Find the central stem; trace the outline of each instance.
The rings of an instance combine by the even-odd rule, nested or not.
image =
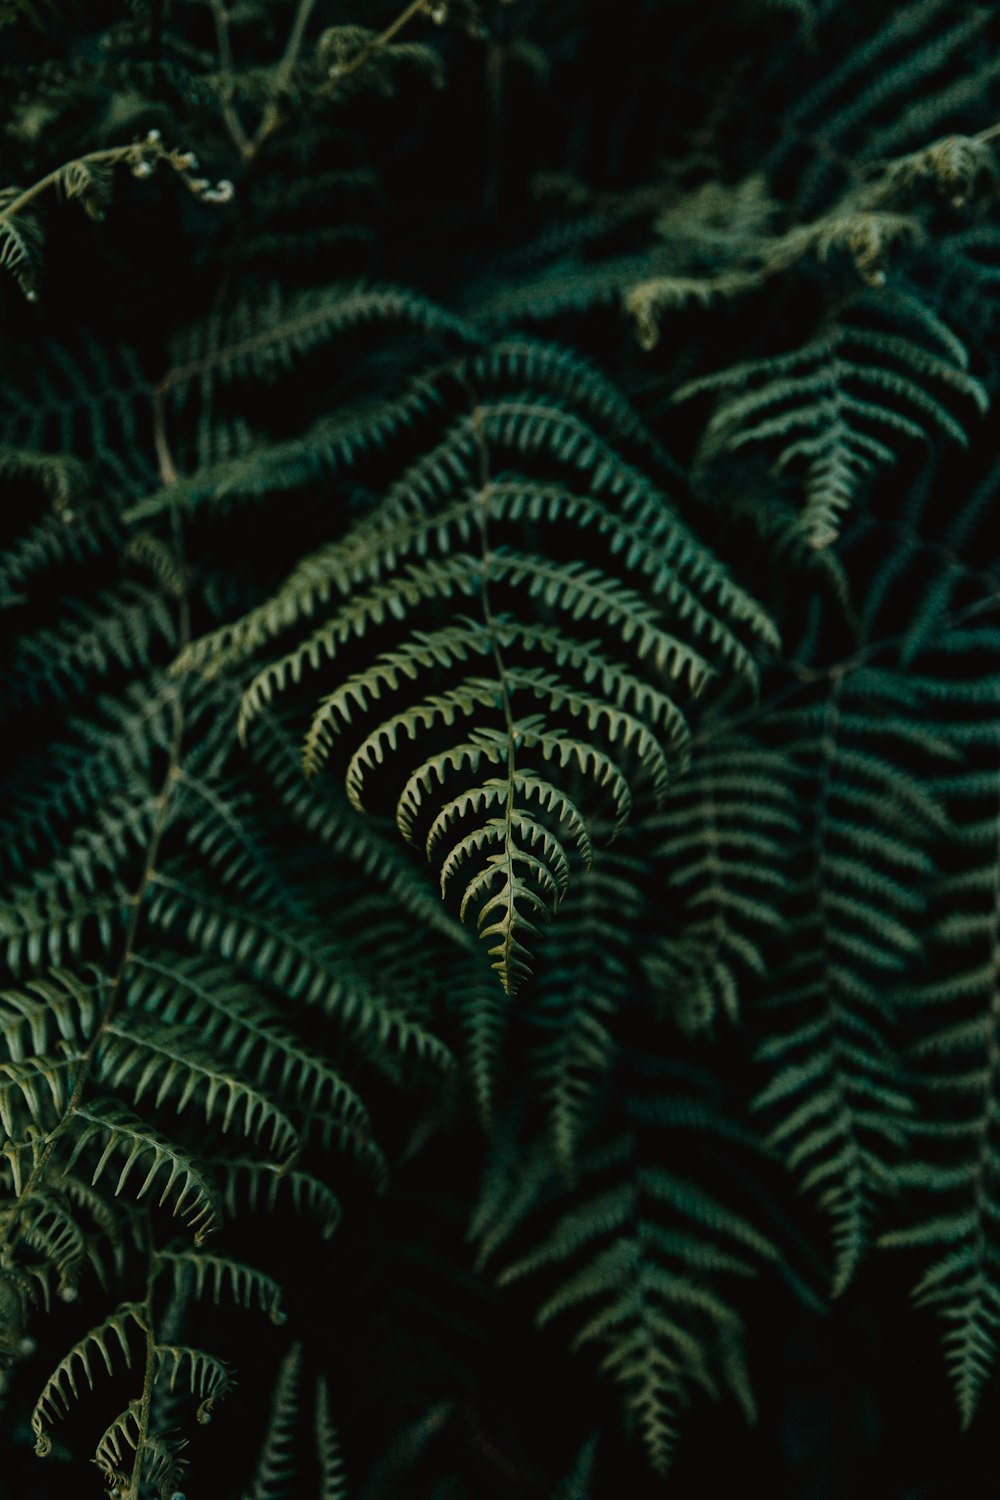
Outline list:
[[[479,467],[479,487],[476,506],[481,546],[481,605],[497,676],[497,687],[507,735],[507,790],[504,819],[504,855],[507,879],[512,892],[515,878],[513,827],[516,763],[516,724],[513,713],[509,681],[490,600],[489,575],[491,556],[488,525],[492,486],[489,448],[483,430],[483,412],[478,402],[472,412],[471,428],[477,451]],[[505,937],[504,973],[509,963],[511,940],[510,923]]]
[[[148,1277],[143,1305],[143,1326],[145,1337],[145,1352],[143,1386],[140,1401],[135,1455],[128,1487],[122,1500],[141,1500],[141,1483],[144,1452],[150,1426],[153,1388],[156,1371],[156,1351],[154,1295],[155,1270],[151,1270]]]

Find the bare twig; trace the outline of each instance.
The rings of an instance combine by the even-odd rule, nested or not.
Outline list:
[[[223,76],[223,90],[222,95],[223,119],[232,141],[241,157],[246,158],[250,141],[233,102],[235,71],[229,28],[229,15],[225,0],[211,0],[221,72]]]

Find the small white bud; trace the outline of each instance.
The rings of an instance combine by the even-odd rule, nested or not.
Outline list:
[[[39,301],[39,295],[37,291],[33,289],[29,289],[25,293],[26,300],[33,303]]]
[[[431,6],[430,11],[430,17],[433,23],[437,25],[443,25],[446,21],[448,17],[448,8],[446,3],[438,3]]]
[[[146,138],[147,143],[152,144],[156,144],[160,142],[161,138],[161,133],[159,129],[153,128],[148,131]]]
[[[136,162],[132,169],[133,176],[140,178],[148,178],[152,176],[154,169],[152,163],[146,160],[141,160]]]

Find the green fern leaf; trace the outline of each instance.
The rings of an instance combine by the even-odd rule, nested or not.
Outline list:
[[[143,1178],[133,1191],[138,1199],[159,1188],[159,1205],[169,1205],[172,1213],[183,1217],[195,1232],[196,1243],[201,1243],[220,1223],[217,1191],[189,1156],[118,1103],[110,1100],[95,1100],[87,1105],[79,1105],[73,1114],[75,1140],[66,1170],[95,1148],[100,1148],[91,1179],[94,1184],[110,1171],[118,1171],[114,1192],[117,1197],[134,1174]]]

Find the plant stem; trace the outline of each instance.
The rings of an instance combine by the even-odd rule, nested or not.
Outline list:
[[[13,219],[42,194],[59,183],[68,163],[63,163],[38,181],[0,209],[0,224]],[[134,145],[125,147],[105,148],[75,159],[86,165],[105,163],[114,165],[137,152],[138,147]]]
[[[427,9],[428,0],[413,0],[400,15],[381,33],[377,36],[346,65],[336,79],[337,83],[362,67],[374,55],[388,45],[405,26],[419,14]]]
[[[249,164],[256,156],[264,142],[284,124],[285,116],[280,97],[288,88],[304,42],[306,29],[316,0],[300,0],[282,59],[278,66],[275,91],[278,96],[270,102],[258,127],[243,153],[245,161]],[[365,46],[345,65],[322,91],[324,97],[330,98],[344,79],[360,69],[375,55],[390,43],[405,26],[428,8],[428,0],[412,0],[401,13],[380,33]]]
[[[143,1385],[140,1402],[137,1439],[134,1459],[128,1487],[122,1500],[141,1500],[141,1486],[143,1454],[149,1430],[153,1387],[156,1372],[155,1359],[156,1350],[153,1293],[156,1272],[151,1269],[148,1275],[143,1306],[143,1325],[145,1336],[145,1355]]]
[[[223,88],[223,119],[232,141],[242,158],[246,158],[250,141],[233,103],[233,90],[235,71],[229,28],[229,14],[224,0],[210,0],[214,20],[220,67],[224,79]]]
[[[288,88],[304,42],[306,30],[316,0],[299,0],[284,52],[278,66],[275,85],[275,96],[269,103],[251,140],[249,140],[243,153],[245,162],[250,163],[255,158],[261,146],[283,123],[284,115],[280,97]]]
[[[191,160],[185,152],[167,149],[158,139],[147,139],[126,145],[101,149],[63,163],[0,208],[0,225],[13,220],[36,199],[48,190],[59,186],[68,167],[76,165],[110,165],[165,162],[182,177],[188,177]],[[188,178],[188,187],[192,184],[193,179]]]

